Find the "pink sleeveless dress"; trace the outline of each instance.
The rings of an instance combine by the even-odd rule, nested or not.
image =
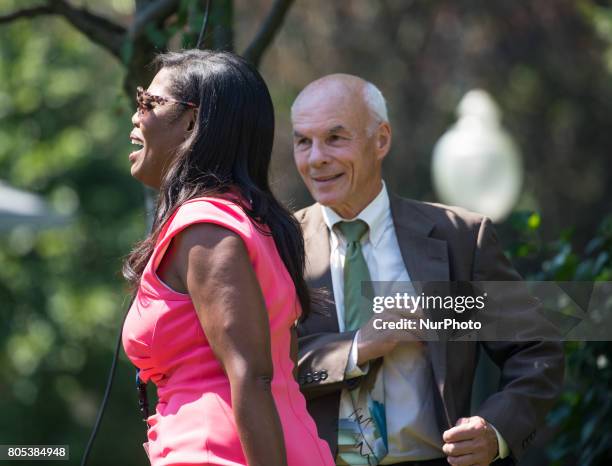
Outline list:
[[[229,200],[202,197],[187,202],[166,222],[150,260],[144,271],[136,298],[127,316],[122,336],[125,353],[139,369],[143,381],[151,380],[157,387],[158,401],[155,413],[148,418],[149,457],[152,466],[206,465],[235,466],[247,464],[238,435],[232,410],[229,381],[208,342],[189,295],[174,291],[159,279],[155,272],[172,238],[187,226],[201,222],[218,224],[238,234],[244,242],[264,296],[269,318],[274,375],[272,382],[272,392],[281,421],[289,466],[334,466],[328,445],[318,437],[315,424],[306,409],[306,403],[293,376],[294,365],[290,355],[290,328],[301,312],[293,283],[277,251],[273,238],[259,232],[241,208]]]

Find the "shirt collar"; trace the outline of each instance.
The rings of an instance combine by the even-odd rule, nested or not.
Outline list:
[[[355,217],[351,219],[345,219],[340,216],[330,208],[322,205],[322,213],[325,223],[330,231],[334,232],[333,227],[337,222],[344,221],[351,221],[359,219],[367,223],[369,230],[369,235],[370,241],[375,248],[381,239],[384,232],[385,220],[389,218],[390,214],[390,201],[384,180],[382,183],[382,187],[378,195]]]

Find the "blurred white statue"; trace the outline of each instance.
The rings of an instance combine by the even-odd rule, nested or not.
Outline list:
[[[457,109],[458,120],[439,140],[434,147],[432,163],[433,182],[438,196],[442,202],[463,207],[490,217],[495,223],[505,219],[518,200],[521,191],[523,178],[523,168],[520,154],[508,133],[502,127],[500,121],[500,110],[490,95],[485,90],[471,90],[462,99]]]

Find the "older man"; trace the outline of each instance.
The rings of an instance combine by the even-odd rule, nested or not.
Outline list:
[[[382,179],[382,163],[390,148],[392,135],[384,98],[374,85],[352,75],[334,74],[311,83],[300,93],[292,107],[294,157],[299,172],[316,203],[296,213],[303,226],[307,259],[307,279],[313,288],[328,288],[332,298],[299,325],[299,381],[322,438],[329,443],[338,464],[465,465],[514,464],[534,438],[536,429],[559,393],[563,371],[563,354],[559,344],[540,342],[436,342],[404,341],[405,333],[373,330],[370,310],[359,305],[362,282],[458,281],[501,281],[521,279],[501,252],[489,219],[461,209],[403,199],[389,193]],[[502,369],[501,388],[470,416],[470,398],[479,344]]]

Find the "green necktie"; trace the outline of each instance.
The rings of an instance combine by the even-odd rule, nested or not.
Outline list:
[[[368,225],[362,219],[349,222],[338,222],[336,225],[347,243],[344,266],[344,309],[345,331],[356,330],[373,315],[369,301],[372,297],[368,291],[371,287],[371,280],[369,270],[363,254],[360,240],[368,230]],[[366,297],[362,296],[362,281],[365,285]]]
[[[349,391],[353,412],[348,418],[339,418],[338,443],[338,464],[377,466],[388,452],[384,398],[384,384],[381,364],[376,365],[364,377],[361,386]],[[336,226],[347,242],[344,266],[344,309],[345,331],[356,330],[369,320],[373,314],[371,302],[373,295],[370,273],[363,254],[360,240],[368,230],[368,225],[360,220],[348,222],[338,222]]]

